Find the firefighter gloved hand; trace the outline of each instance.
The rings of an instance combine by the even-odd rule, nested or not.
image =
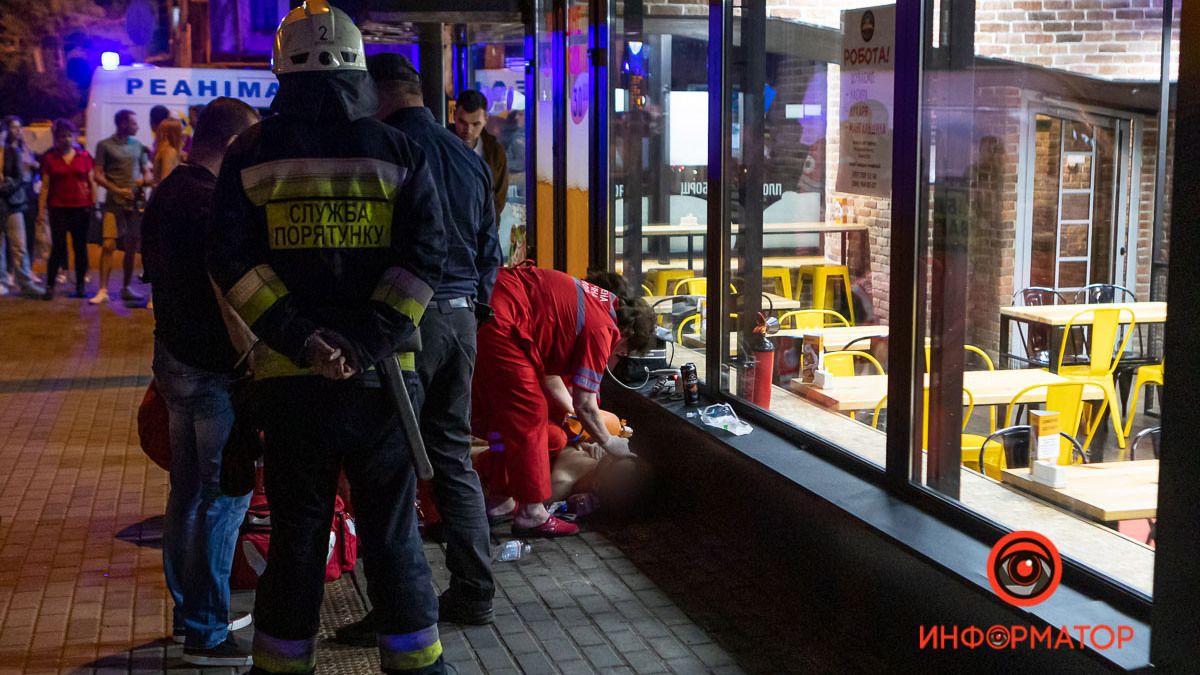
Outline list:
[[[362,346],[338,332],[329,329],[323,328],[318,330],[318,334],[322,340],[339,351],[341,355],[345,360],[345,365],[350,373],[349,377],[364,371],[372,365],[368,356]]]
[[[329,333],[321,331],[313,332],[305,341],[304,346],[305,358],[311,367],[321,376],[333,380],[340,380],[347,379],[355,374],[356,370],[349,364],[342,349],[329,341]]]

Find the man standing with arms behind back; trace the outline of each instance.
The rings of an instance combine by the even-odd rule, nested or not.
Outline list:
[[[339,474],[343,467],[351,486],[376,624],[381,668],[388,674],[427,675],[444,673],[436,597],[416,523],[414,453],[406,434],[420,432],[401,421],[411,413],[398,369],[412,363],[399,353],[414,351],[415,331],[441,278],[446,249],[437,193],[424,153],[404,135],[372,118],[379,104],[366,68],[362,36],[347,14],[322,0],[309,0],[286,15],[277,32],[272,63],[280,83],[271,115],[239,136],[228,152],[217,182],[207,261],[210,273],[233,308],[266,347],[255,355],[253,394],[264,432],[264,479],[273,522],[267,565],[256,592],[253,655],[255,673],[313,673],[330,526]]]
[[[109,301],[108,286],[111,274],[112,258],[118,236],[122,238],[124,246],[122,300],[133,303],[140,301],[142,297],[131,289],[135,257],[140,247],[142,217],[135,205],[135,192],[148,182],[150,170],[150,158],[147,148],[134,137],[138,130],[136,116],[131,110],[120,110],[115,116],[116,133],[111,137],[100,141],[96,148],[94,172],[96,183],[107,191],[103,208],[102,234],[103,240],[100,261],[100,285],[98,293],[89,300],[90,304],[100,304]]]
[[[445,525],[447,566],[452,574],[449,589],[439,598],[440,620],[475,625],[491,623],[494,586],[490,562],[490,535],[481,487],[470,457],[471,382],[476,352],[476,316],[486,314],[501,256],[492,204],[490,169],[449,131],[439,125],[423,102],[420,78],[412,64],[402,55],[383,53],[368,58],[368,68],[377,86],[381,105],[376,117],[401,131],[425,151],[438,191],[440,208],[447,235],[447,257],[442,277],[421,325],[422,349],[415,357],[421,389],[420,426],[435,472],[433,480],[434,494]],[[373,614],[339,631],[338,639],[353,644],[363,644],[374,639]]]
[[[456,100],[453,129],[456,135],[474,152],[483,159],[491,170],[492,176],[495,217],[499,221],[505,205],[509,180],[506,153],[496,138],[485,129],[488,118],[488,101],[479,91],[467,90],[461,93]]]
[[[171,449],[170,490],[163,535],[164,574],[174,603],[174,638],[184,642],[184,661],[198,666],[251,666],[249,649],[233,640],[229,621],[230,577],[235,543],[251,495],[232,497],[221,494],[221,458],[235,418],[230,388],[239,353],[229,338],[205,265],[205,232],[211,210],[213,192],[225,150],[238,134],[259,120],[256,112],[246,104],[233,98],[218,98],[205,109],[190,158],[159,185],[148,205],[144,221],[144,264],[154,281],[155,344],[153,369],[158,387],[169,408]]]

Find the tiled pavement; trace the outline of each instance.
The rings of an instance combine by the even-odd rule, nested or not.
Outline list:
[[[48,303],[0,297],[0,673],[102,673],[185,672],[176,648],[162,639],[169,626],[169,609],[153,529],[167,497],[166,474],[146,461],[137,446],[136,409],[149,378],[152,320],[149,311],[113,305],[97,308],[64,297]],[[760,583],[775,577],[770,561],[752,560],[714,532],[664,511],[555,542],[534,542],[533,556],[511,563],[497,563],[497,623],[490,627],[464,629],[442,625],[447,658],[463,673],[626,673],[853,672],[864,669],[861,661],[850,662],[835,638],[782,612],[775,588]],[[329,587],[323,615],[323,635],[359,616],[364,607],[353,578]],[[319,672],[369,673],[377,663],[372,651],[325,645]],[[426,546],[439,587],[447,580],[441,548],[432,543]]]

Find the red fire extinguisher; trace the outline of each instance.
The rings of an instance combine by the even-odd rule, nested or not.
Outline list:
[[[753,360],[749,365],[747,376],[749,388],[747,392],[750,402],[762,408],[769,408],[773,381],[775,350],[775,346],[767,336],[769,331],[768,322],[764,314],[758,313],[758,325],[754,328],[749,347]]]

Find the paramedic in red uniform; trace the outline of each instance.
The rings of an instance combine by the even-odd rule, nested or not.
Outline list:
[[[553,405],[558,413],[574,412],[591,436],[609,455],[629,456],[628,440],[608,433],[601,416],[597,395],[605,368],[613,354],[640,353],[651,347],[654,339],[654,316],[645,302],[631,293],[621,276],[609,273],[592,274],[586,282],[561,272],[525,266],[500,269],[492,298],[494,317],[481,325],[478,335],[478,353],[473,388],[473,429],[477,437],[487,439],[494,458],[487,480],[491,497],[506,496],[516,503],[511,508],[492,506],[490,516],[513,513],[513,535],[554,537],[574,534],[578,527],[549,515],[544,503],[551,495],[546,421]]]

